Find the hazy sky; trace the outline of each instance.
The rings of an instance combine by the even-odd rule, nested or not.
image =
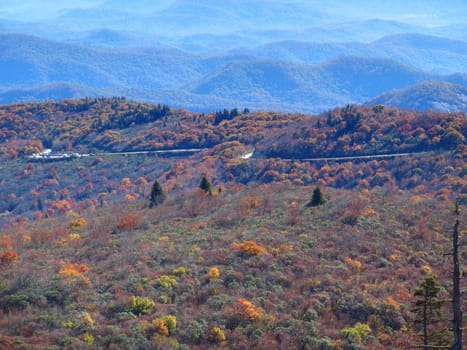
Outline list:
[[[427,25],[447,24],[451,21],[466,21],[467,11],[467,0],[342,0],[282,0],[283,4],[292,3],[300,4],[305,8],[321,9],[325,12],[334,12],[338,15],[346,15],[350,17],[377,18],[389,19]],[[25,21],[35,21],[55,17],[70,9],[96,7],[104,3],[109,3],[108,7],[114,7],[115,9],[136,7],[152,9],[163,7],[178,0],[0,0],[0,18]],[[218,4],[223,0],[191,0],[194,2]],[[244,7],[248,0],[234,0],[243,3]],[[266,4],[269,0],[255,0]]]
[[[0,18],[27,21],[34,21],[54,17],[67,10],[73,8],[86,8],[94,6],[104,2],[104,0],[74,0],[72,1],[60,0],[0,0]]]

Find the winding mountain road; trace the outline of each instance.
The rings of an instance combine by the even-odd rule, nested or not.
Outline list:
[[[207,148],[191,148],[187,149],[154,150],[148,151],[133,151],[111,152],[100,152],[88,154],[81,154],[77,153],[69,154],[56,154],[52,152],[45,152],[42,154],[35,155],[27,157],[33,160],[62,160],[71,158],[72,156],[77,157],[81,157],[93,155],[98,156],[130,155],[146,155],[171,154],[173,155],[187,153],[198,153],[209,149]],[[365,155],[351,156],[329,157],[299,158],[293,158],[271,157],[272,158],[279,158],[285,160],[310,161],[347,161],[363,159],[376,159],[383,158],[406,157],[431,153],[434,151],[422,151],[418,152],[410,152],[383,154]],[[244,160],[253,160],[258,158],[255,157],[256,149],[238,157]]]
[[[94,154],[98,156],[113,155],[133,155],[148,154],[146,155],[153,154],[167,154],[188,153],[193,153],[200,152],[208,149],[206,148],[193,148],[189,149],[179,149],[163,150],[141,151],[137,151],[115,152],[99,152]]]
[[[368,155],[352,156],[330,157],[307,158],[297,158],[297,160],[306,161],[334,161],[364,159],[370,159],[385,158],[402,157],[432,153],[431,151],[423,151],[419,152],[412,152],[400,153],[382,154]]]
[[[431,153],[434,151],[421,151],[419,152],[409,152],[399,153],[381,154],[367,155],[351,156],[329,157],[300,158],[280,158],[287,160],[314,161],[344,161],[348,160],[369,159],[389,158],[400,157],[404,157]],[[194,153],[204,151],[208,148],[193,148],[191,149],[178,149],[166,150],[144,151],[113,152],[106,152],[94,153],[99,156],[102,155],[128,155],[151,154],[165,154],[190,153]],[[244,160],[257,159],[254,156],[255,150],[239,157]]]

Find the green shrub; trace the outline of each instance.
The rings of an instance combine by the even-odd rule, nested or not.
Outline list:
[[[177,326],[177,323],[176,316],[172,315],[166,315],[162,317],[162,319],[167,327],[168,327],[170,333],[173,333],[175,330]]]
[[[147,297],[133,296],[131,299],[130,312],[131,312],[136,315],[146,314],[150,314],[155,305],[155,302]]]
[[[182,266],[177,268],[176,268],[171,271],[171,274],[174,275],[178,276],[188,273],[188,269],[186,267]]]
[[[344,338],[348,339],[353,342],[357,343],[361,343],[363,341],[368,337],[371,332],[371,331],[370,327],[366,324],[365,324],[358,322],[353,326],[355,327],[345,328],[341,330],[341,334]]]
[[[29,306],[30,305],[30,301],[28,295],[22,294],[12,294],[14,295],[9,295],[4,297],[0,300],[0,304],[2,308],[6,311],[10,311],[14,309],[23,309]]]
[[[207,301],[207,303],[209,307],[215,310],[221,310],[224,306],[230,302],[230,298],[228,295],[224,294],[220,294],[218,295],[214,295],[210,297]]]
[[[85,333],[83,336],[83,341],[88,344],[91,345],[94,343],[94,337],[89,333]]]
[[[155,280],[155,286],[159,287],[163,289],[170,289],[175,286],[177,285],[177,281],[174,277],[166,276],[168,275],[163,275]]]
[[[178,329],[178,333],[184,343],[193,344],[197,344],[201,342],[203,336],[208,328],[208,323],[204,320],[200,320],[198,321],[194,321],[186,324],[182,327]]]

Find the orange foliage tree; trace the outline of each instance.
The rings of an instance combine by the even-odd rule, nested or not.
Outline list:
[[[17,260],[18,260],[19,256],[20,255],[16,252],[12,250],[9,249],[0,254],[0,266],[3,265],[8,265],[12,263]]]
[[[255,242],[251,240],[248,240],[244,242],[234,243],[232,245],[233,247],[242,253],[245,253],[252,256],[256,256],[261,254],[265,254],[267,252],[266,249],[259,245]]]
[[[246,299],[242,298],[238,298],[236,303],[233,307],[231,311],[233,315],[239,316],[243,320],[252,321],[256,321],[260,320],[264,317],[264,313],[263,309],[255,305],[251,302]]]
[[[125,213],[116,224],[116,229],[121,230],[133,230],[137,228],[140,223],[142,219],[141,215],[132,213]]]
[[[59,270],[59,274],[62,276],[67,277],[78,277],[85,273],[90,269],[87,265],[74,263],[68,263]]]

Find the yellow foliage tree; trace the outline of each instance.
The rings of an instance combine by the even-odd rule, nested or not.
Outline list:
[[[220,272],[218,268],[216,267],[211,267],[206,276],[209,279],[218,279],[220,276]]]
[[[130,178],[126,177],[121,180],[121,185],[124,186],[129,186],[131,185],[131,181]]]
[[[130,311],[136,315],[149,314],[155,306],[155,302],[153,300],[146,297],[134,296],[133,295],[130,299]]]
[[[226,339],[226,337],[224,331],[219,327],[213,327],[210,333],[209,339],[213,342],[220,343],[225,341]]]
[[[78,218],[73,220],[68,224],[68,229],[72,231],[76,231],[82,229],[87,226],[88,222],[84,219],[82,218]]]
[[[74,263],[69,263],[64,266],[59,270],[59,274],[62,276],[67,277],[78,277],[80,276],[89,270],[89,268],[87,265]]]
[[[358,260],[355,260],[349,257],[345,259],[345,262],[352,267],[356,269],[357,273],[357,278],[356,280],[357,284],[359,283],[360,279],[361,270],[362,266],[362,262]]]

